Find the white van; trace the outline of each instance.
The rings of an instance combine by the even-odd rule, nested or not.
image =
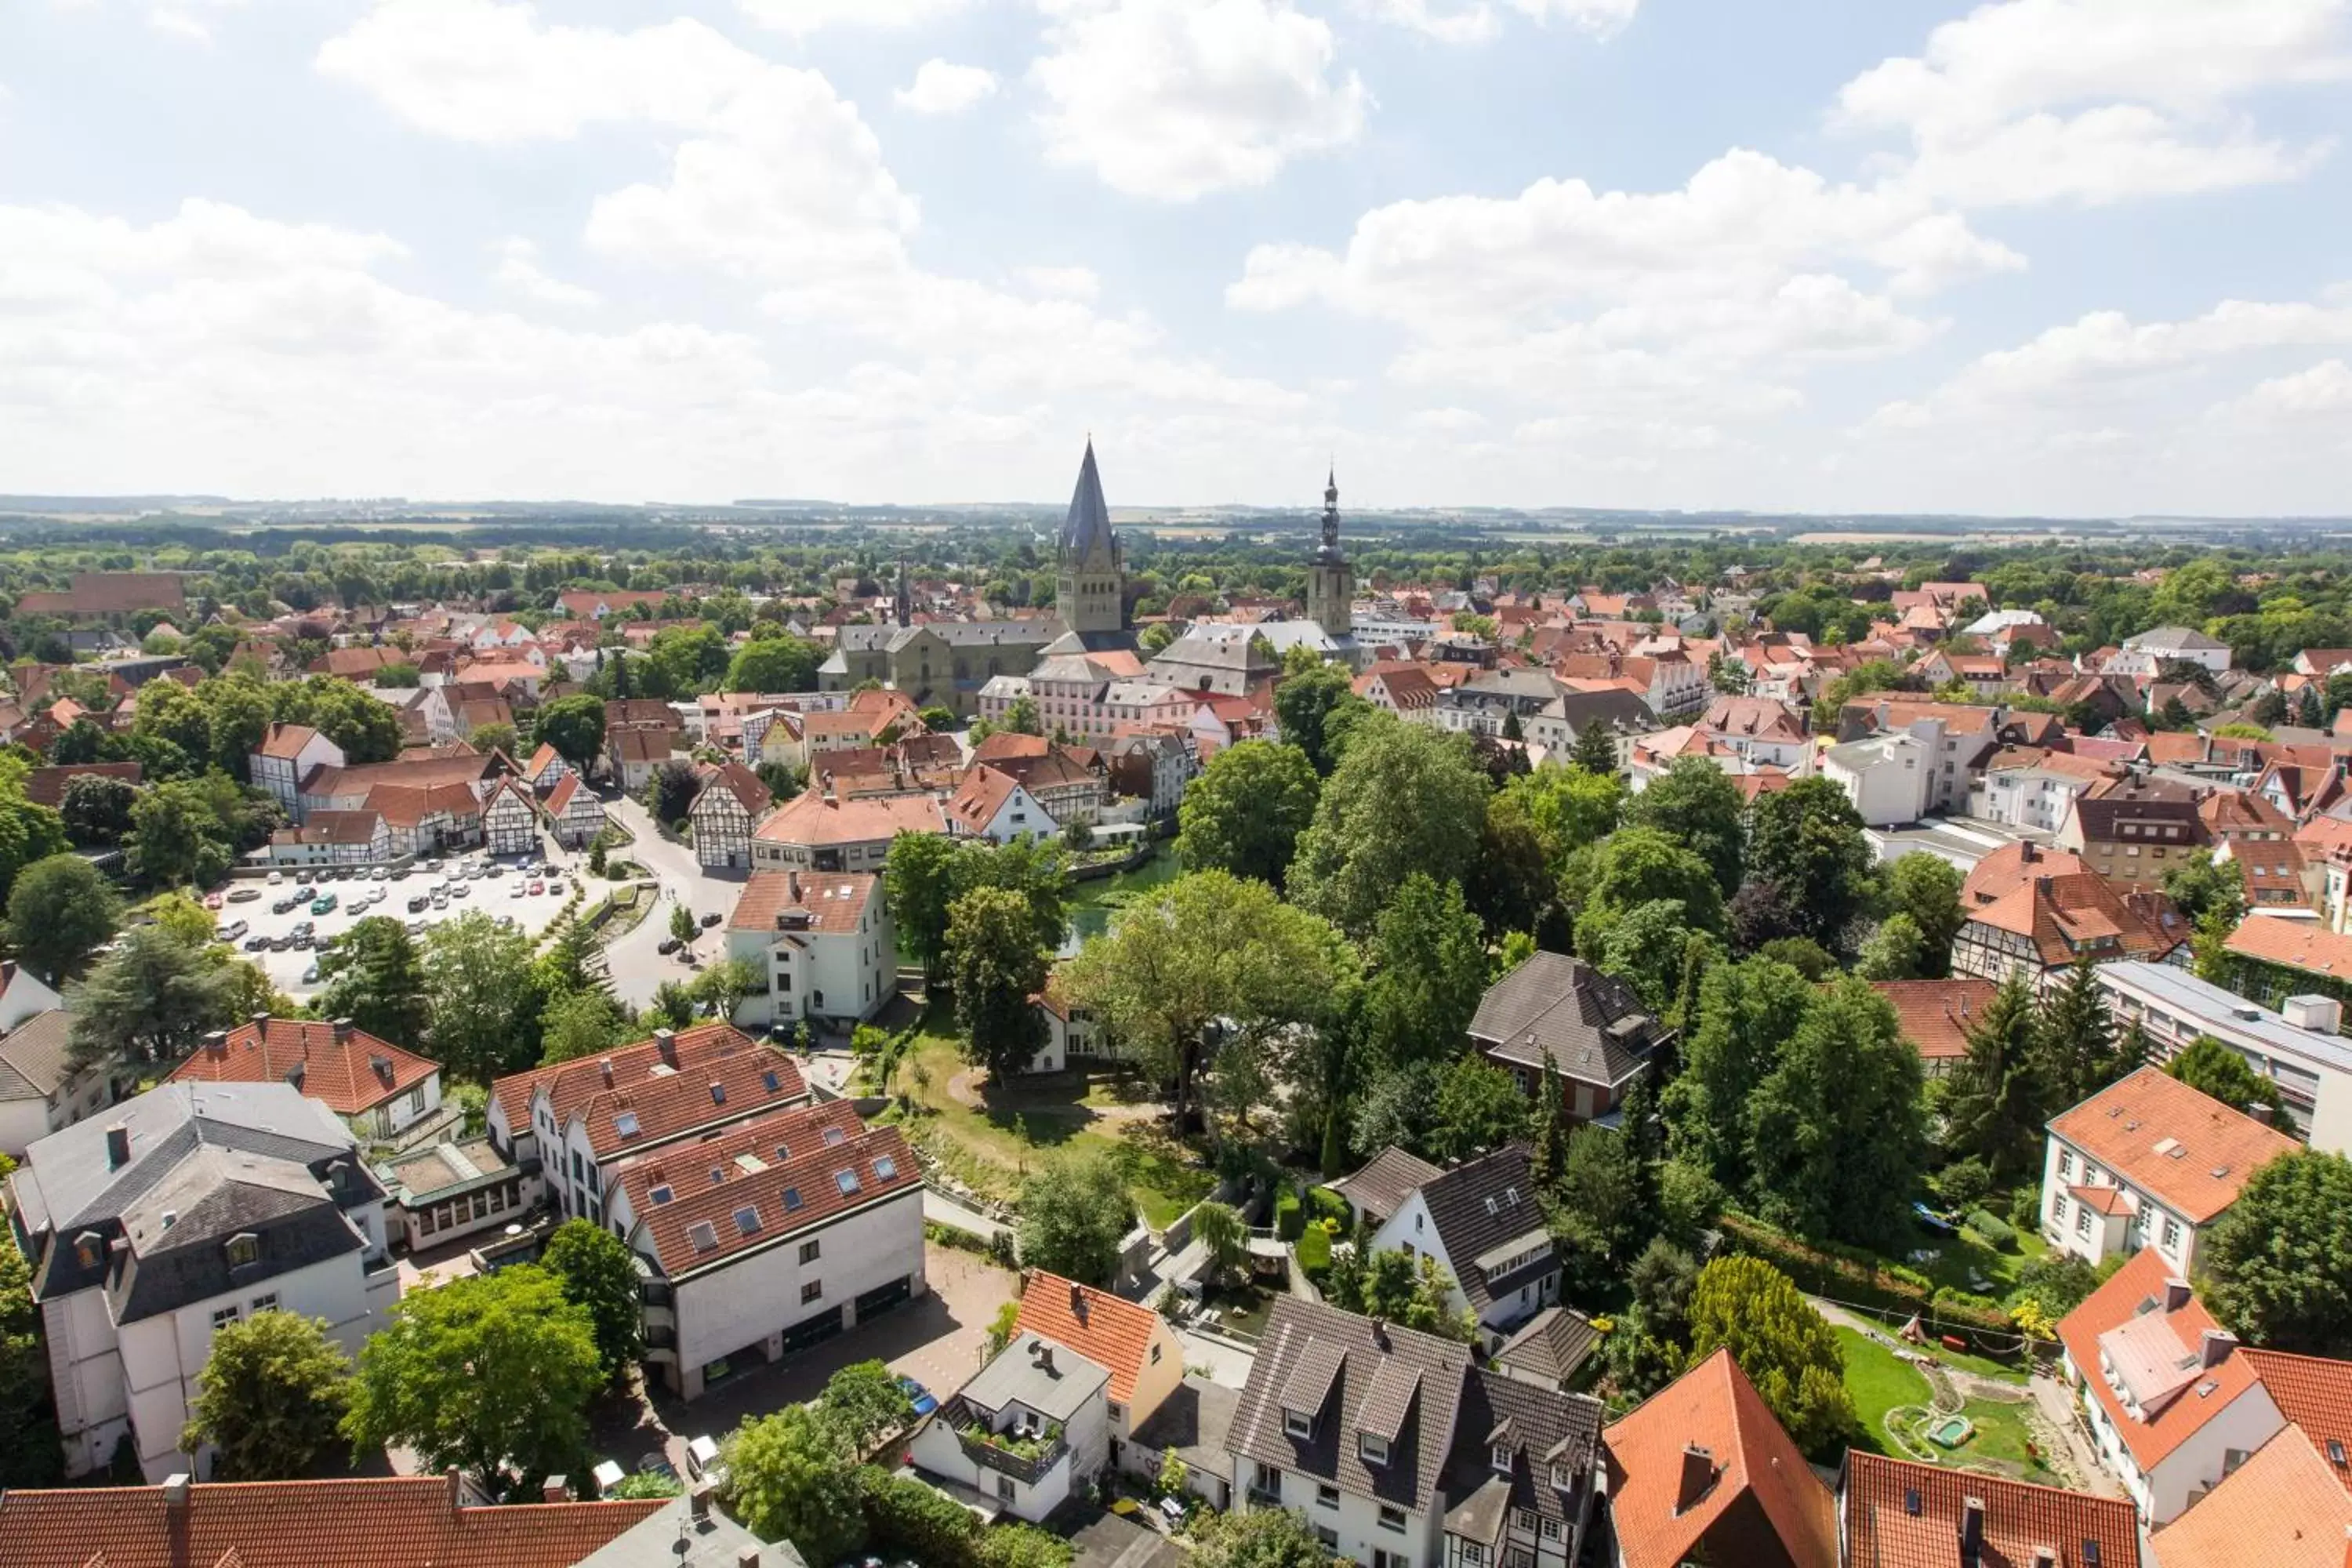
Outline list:
[[[234,943],[244,938],[249,930],[249,923],[241,918],[218,928],[215,933],[215,940],[222,942]]]

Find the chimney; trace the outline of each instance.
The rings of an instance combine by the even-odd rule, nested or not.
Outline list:
[[[715,1489],[708,1482],[696,1484],[689,1495],[689,1511],[692,1519],[698,1526],[707,1523],[709,1520]]]
[[[1370,1335],[1376,1346],[1385,1352],[1391,1348],[1391,1343],[1387,1331],[1388,1326],[1384,1318],[1375,1315],[1370,1320]]]
[[[760,1568],[761,1558],[761,1549],[755,1545],[745,1545],[738,1549],[735,1559],[736,1568]]]
[[[1685,1447],[1682,1454],[1677,1492],[1674,1512],[1678,1518],[1699,1502],[1712,1488],[1717,1472],[1710,1450],[1704,1447],[1694,1444]]]
[[[1087,1310],[1087,1304],[1083,1288],[1074,1280],[1069,1287],[1069,1304],[1072,1314],[1083,1322]]]
[[[2163,1309],[2168,1313],[2179,1310],[2186,1307],[2191,1298],[2192,1290],[2189,1281],[2179,1277],[2169,1277],[2164,1282]]]
[[[2210,1369],[2221,1363],[2236,1347],[2237,1342],[2235,1335],[2224,1330],[2209,1329],[2202,1331],[2200,1338],[2200,1367]]]
[[[1050,1343],[1040,1341],[1033,1348],[1035,1365],[1041,1370],[1051,1375],[1055,1373],[1053,1348]]]
[[[652,1037],[663,1063],[675,1069],[677,1065],[675,1031],[665,1027],[656,1029]]]
[[[164,1503],[177,1522],[184,1524],[192,1492],[192,1477],[185,1472],[175,1472],[166,1478],[162,1488]]]
[[[453,1465],[446,1468],[444,1474],[447,1491],[448,1504],[453,1513],[461,1508],[463,1495],[460,1468]]]
[[[105,1131],[108,1167],[110,1171],[121,1169],[129,1163],[131,1156],[130,1131],[126,1122],[116,1122],[109,1125]]]
[[[1986,1518],[1986,1504],[1981,1498],[1969,1497],[1964,1500],[1960,1525],[1960,1547],[1962,1563],[1973,1565],[1979,1561],[1983,1550]]]
[[[568,1479],[565,1475],[559,1473],[547,1476],[542,1483],[542,1500],[547,1503],[562,1503],[569,1500]]]
[[[253,1012],[247,1019],[257,1029],[266,1033],[266,1027],[272,1016],[267,1010]]]
[[[340,1017],[331,1021],[331,1027],[333,1040],[339,1045],[347,1041],[352,1032],[353,1026],[352,1020],[348,1017]]]
[[[204,1043],[206,1055],[215,1059],[225,1058],[227,1053],[227,1032],[224,1030],[214,1030],[205,1035]]]
[[[612,1059],[608,1057],[600,1059],[598,1066],[600,1079],[604,1088],[609,1089],[614,1087],[614,1078]]]

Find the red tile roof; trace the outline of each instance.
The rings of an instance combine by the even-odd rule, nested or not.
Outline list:
[[[2037,875],[2067,875],[2088,870],[2088,863],[2069,852],[2021,841],[2001,847],[1979,860],[1966,878],[1960,900],[1965,910],[1987,906]]]
[[[2171,1267],[2152,1248],[2140,1251],[2059,1323],[2059,1337],[2089,1396],[2096,1400],[2143,1473],[2153,1469],[2206,1423],[2251,1391],[2263,1400],[2251,1362],[2234,1350],[2197,1381],[2212,1383],[2212,1392],[2197,1396],[2172,1395],[2132,1415],[2102,1371],[2102,1340],[2114,1333],[2127,1334],[2135,1355],[2161,1354],[2176,1365],[2200,1353],[2204,1334],[2220,1327],[2200,1300],[2184,1291],[2179,1306],[2165,1310]]]
[[[762,868],[752,872],[740,894],[729,923],[729,930],[777,933],[779,917],[797,910],[810,917],[807,925],[794,925],[789,929],[832,934],[854,932],[879,887],[879,879],[872,874],[814,872]]]
[[[117,778],[137,786],[142,780],[142,765],[135,762],[88,763],[31,768],[25,782],[26,796],[35,804],[58,808],[67,785],[76,777],[95,776]]]
[[[260,754],[273,759],[292,761],[297,758],[301,749],[318,735],[318,731],[311,727],[291,723],[272,723],[265,733]]]
[[[2155,1533],[2150,1543],[2164,1568],[2346,1568],[2347,1533],[2352,1533],[2352,1500],[2306,1436],[2289,1427],[2280,1431],[2185,1513]]]
[[[2352,1490],[2352,1363],[2249,1347],[2239,1351],[2286,1419],[2301,1430],[2347,1490]]]
[[[2352,938],[2324,930],[2315,921],[2252,914],[2243,921],[2227,941],[2227,951],[2235,955],[2334,978],[2352,977]]]
[[[2299,1148],[2296,1141],[2152,1067],[2144,1067],[2052,1120],[2050,1131],[2132,1186],[2198,1226],[2207,1223],[2231,1205],[2254,1172],[2273,1158]]]
[[[590,1058],[539,1068],[500,1078],[492,1082],[491,1096],[506,1111],[509,1127],[520,1131],[530,1124],[532,1097],[544,1091],[559,1125],[568,1121],[596,1095],[604,1091],[603,1063],[611,1062],[616,1089],[638,1088],[673,1074],[688,1074],[724,1056],[731,1056],[754,1045],[751,1038],[727,1023],[714,1023],[676,1033],[665,1043],[660,1035]],[[796,1081],[800,1071],[785,1058]]]
[[[1718,1351],[1602,1433],[1609,1470],[1611,1510],[1624,1568],[1673,1568],[1687,1560],[1742,1497],[1751,1496],[1793,1568],[1835,1568],[1839,1559],[1835,1502],[1726,1349]],[[1677,1507],[1687,1449],[1702,1448],[1719,1469],[1707,1491],[1687,1506]]]
[[[2018,1482],[2005,1478],[1880,1457],[1856,1448],[1848,1451],[1842,1503],[1847,1562],[1860,1568],[1956,1568],[1963,1560],[1956,1550],[1969,1503],[1982,1504],[1983,1568],[2025,1568],[2035,1561],[2036,1548],[2052,1547],[2063,1568],[2081,1568],[2089,1560],[2084,1543],[2096,1542],[2100,1568],[2138,1568],[2138,1515],[2130,1501]]]
[[[1949,979],[1874,982],[1872,987],[1895,1008],[1903,1034],[1927,1060],[1952,1060],[1967,1056],[1966,1031],[1971,1020],[1981,1014],[2000,987],[1982,978],[1957,977]]]
[[[929,795],[904,795],[836,801],[809,792],[796,797],[761,823],[754,837],[766,842],[818,847],[888,840],[900,832],[945,833],[948,826],[940,803]]]
[[[329,1022],[272,1018],[243,1024],[195,1051],[169,1075],[169,1080],[219,1083],[293,1081],[298,1068],[302,1094],[320,1100],[340,1116],[356,1116],[425,1084],[439,1068],[439,1064],[354,1027],[338,1036],[338,1026]]]
[[[1021,1299],[1016,1326],[1076,1351],[1110,1371],[1110,1400],[1122,1405],[1130,1403],[1160,1317],[1150,1308],[1041,1270],[1033,1274]]]
[[[2158,960],[2179,944],[2179,937],[2164,932],[2136,913],[2099,874],[2088,870],[2070,875],[2035,875],[1989,904],[1969,910],[1969,921],[2030,940],[2044,967],[2063,966],[2085,951],[2099,958]]]
[[[0,1496],[0,1568],[81,1568],[99,1561],[112,1568],[215,1568],[231,1562],[247,1568],[569,1568],[666,1506],[659,1500],[458,1507],[454,1480],[439,1477],[386,1477],[358,1479],[191,1484],[183,1547],[176,1544],[163,1487],[11,1490]]]

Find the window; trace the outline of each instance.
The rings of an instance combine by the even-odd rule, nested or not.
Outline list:
[[[1340,1493],[1336,1486],[1326,1484],[1318,1484],[1316,1502],[1318,1507],[1336,1510],[1340,1505]]]
[[[634,1111],[621,1111],[615,1119],[615,1131],[622,1139],[629,1139],[638,1136],[641,1130],[638,1118]]]
[[[803,1305],[822,1300],[823,1289],[821,1280],[813,1280],[803,1284],[800,1300]]]
[[[1513,1467],[1513,1452],[1507,1444],[1496,1444],[1490,1449],[1490,1466],[1496,1473],[1508,1475]]]
[[[1537,1517],[1531,1510],[1515,1510],[1513,1513],[1513,1527],[1522,1532],[1532,1532],[1537,1527]]]
[[[235,1304],[214,1310],[211,1316],[211,1325],[214,1330],[217,1331],[228,1324],[237,1321],[240,1316],[240,1310]]]
[[[250,1303],[250,1310],[256,1313],[277,1310],[279,1305],[279,1296],[273,1292],[257,1298]]]
[[[800,1264],[804,1265],[816,1261],[821,1254],[821,1239],[812,1239],[803,1243],[799,1249],[798,1259]]]
[[[838,1127],[827,1127],[823,1135],[824,1146],[830,1147],[838,1146],[845,1142],[845,1131]]]
[[[2079,1208],[2077,1212],[2076,1229],[2078,1235],[2087,1238],[2092,1233],[2092,1213],[2087,1205]]]
[[[2068,1199],[2063,1194],[2053,1197],[2053,1221],[2063,1226],[2066,1218]]]
[[[706,1253],[716,1250],[719,1245],[715,1228],[709,1221],[698,1221],[689,1226],[688,1236],[697,1253]]]
[[[1366,1463],[1385,1466],[1389,1460],[1389,1443],[1385,1437],[1370,1432],[1359,1432],[1359,1457]]]
[[[1460,1560],[1465,1568],[1482,1568],[1485,1562],[1485,1549],[1480,1543],[1465,1541],[1460,1543]]]
[[[226,1245],[226,1262],[232,1268],[248,1266],[259,1261],[259,1238],[251,1233],[241,1233],[229,1238]]]
[[[2180,1244],[2181,1228],[2179,1221],[2168,1216],[2163,1222],[2161,1247],[2166,1252],[2178,1252]]]
[[[1402,1509],[1391,1505],[1381,1505],[1379,1511],[1379,1524],[1382,1529],[1401,1533],[1406,1530],[1406,1515]]]
[[[1014,1500],[1017,1495],[1017,1487],[1015,1481],[1011,1477],[1000,1474],[997,1478],[996,1484],[997,1494],[1000,1500],[1007,1501]]]
[[[1313,1417],[1311,1414],[1286,1408],[1284,1412],[1284,1428],[1286,1435],[1301,1438],[1311,1438],[1313,1435]]]
[[[709,1086],[709,1098],[714,1105],[724,1105],[726,1101],[726,1087],[723,1082],[714,1080]]]
[[[733,1215],[734,1222],[740,1235],[747,1237],[756,1234],[761,1227],[761,1221],[756,1205],[745,1205],[735,1210]]]
[[[787,1213],[797,1211],[804,1203],[798,1187],[787,1187],[783,1192],[782,1200]]]
[[[860,1181],[853,1170],[845,1169],[835,1173],[835,1180],[840,1192],[845,1195],[854,1194],[860,1190]]]
[[[1150,1361],[1151,1364],[1159,1364],[1162,1358],[1162,1346],[1158,1343],[1153,1343],[1150,1348]]]
[[[2071,1151],[2062,1150],[2059,1154],[2058,1166],[2058,1173],[2061,1178],[2070,1178],[2073,1173],[2074,1163],[2074,1156]]]
[[[668,1204],[674,1200],[674,1189],[667,1183],[653,1186],[648,1194],[651,1202],[656,1206]]]
[[[1543,1540],[1547,1542],[1557,1542],[1562,1537],[1562,1522],[1559,1519],[1547,1518],[1541,1521],[1540,1533]]]
[[[1339,1537],[1336,1531],[1328,1527],[1320,1524],[1313,1526],[1313,1532],[1318,1542],[1328,1550],[1336,1553],[1339,1543]]]
[[[767,1091],[772,1094],[781,1092],[780,1076],[774,1068],[769,1068],[762,1071],[762,1083]]]

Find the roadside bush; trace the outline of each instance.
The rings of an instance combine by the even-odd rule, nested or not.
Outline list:
[[[1979,1208],[1966,1215],[1965,1228],[1987,1243],[2003,1251],[2015,1251],[2017,1247],[2017,1232],[2011,1225],[1987,1211]]]

